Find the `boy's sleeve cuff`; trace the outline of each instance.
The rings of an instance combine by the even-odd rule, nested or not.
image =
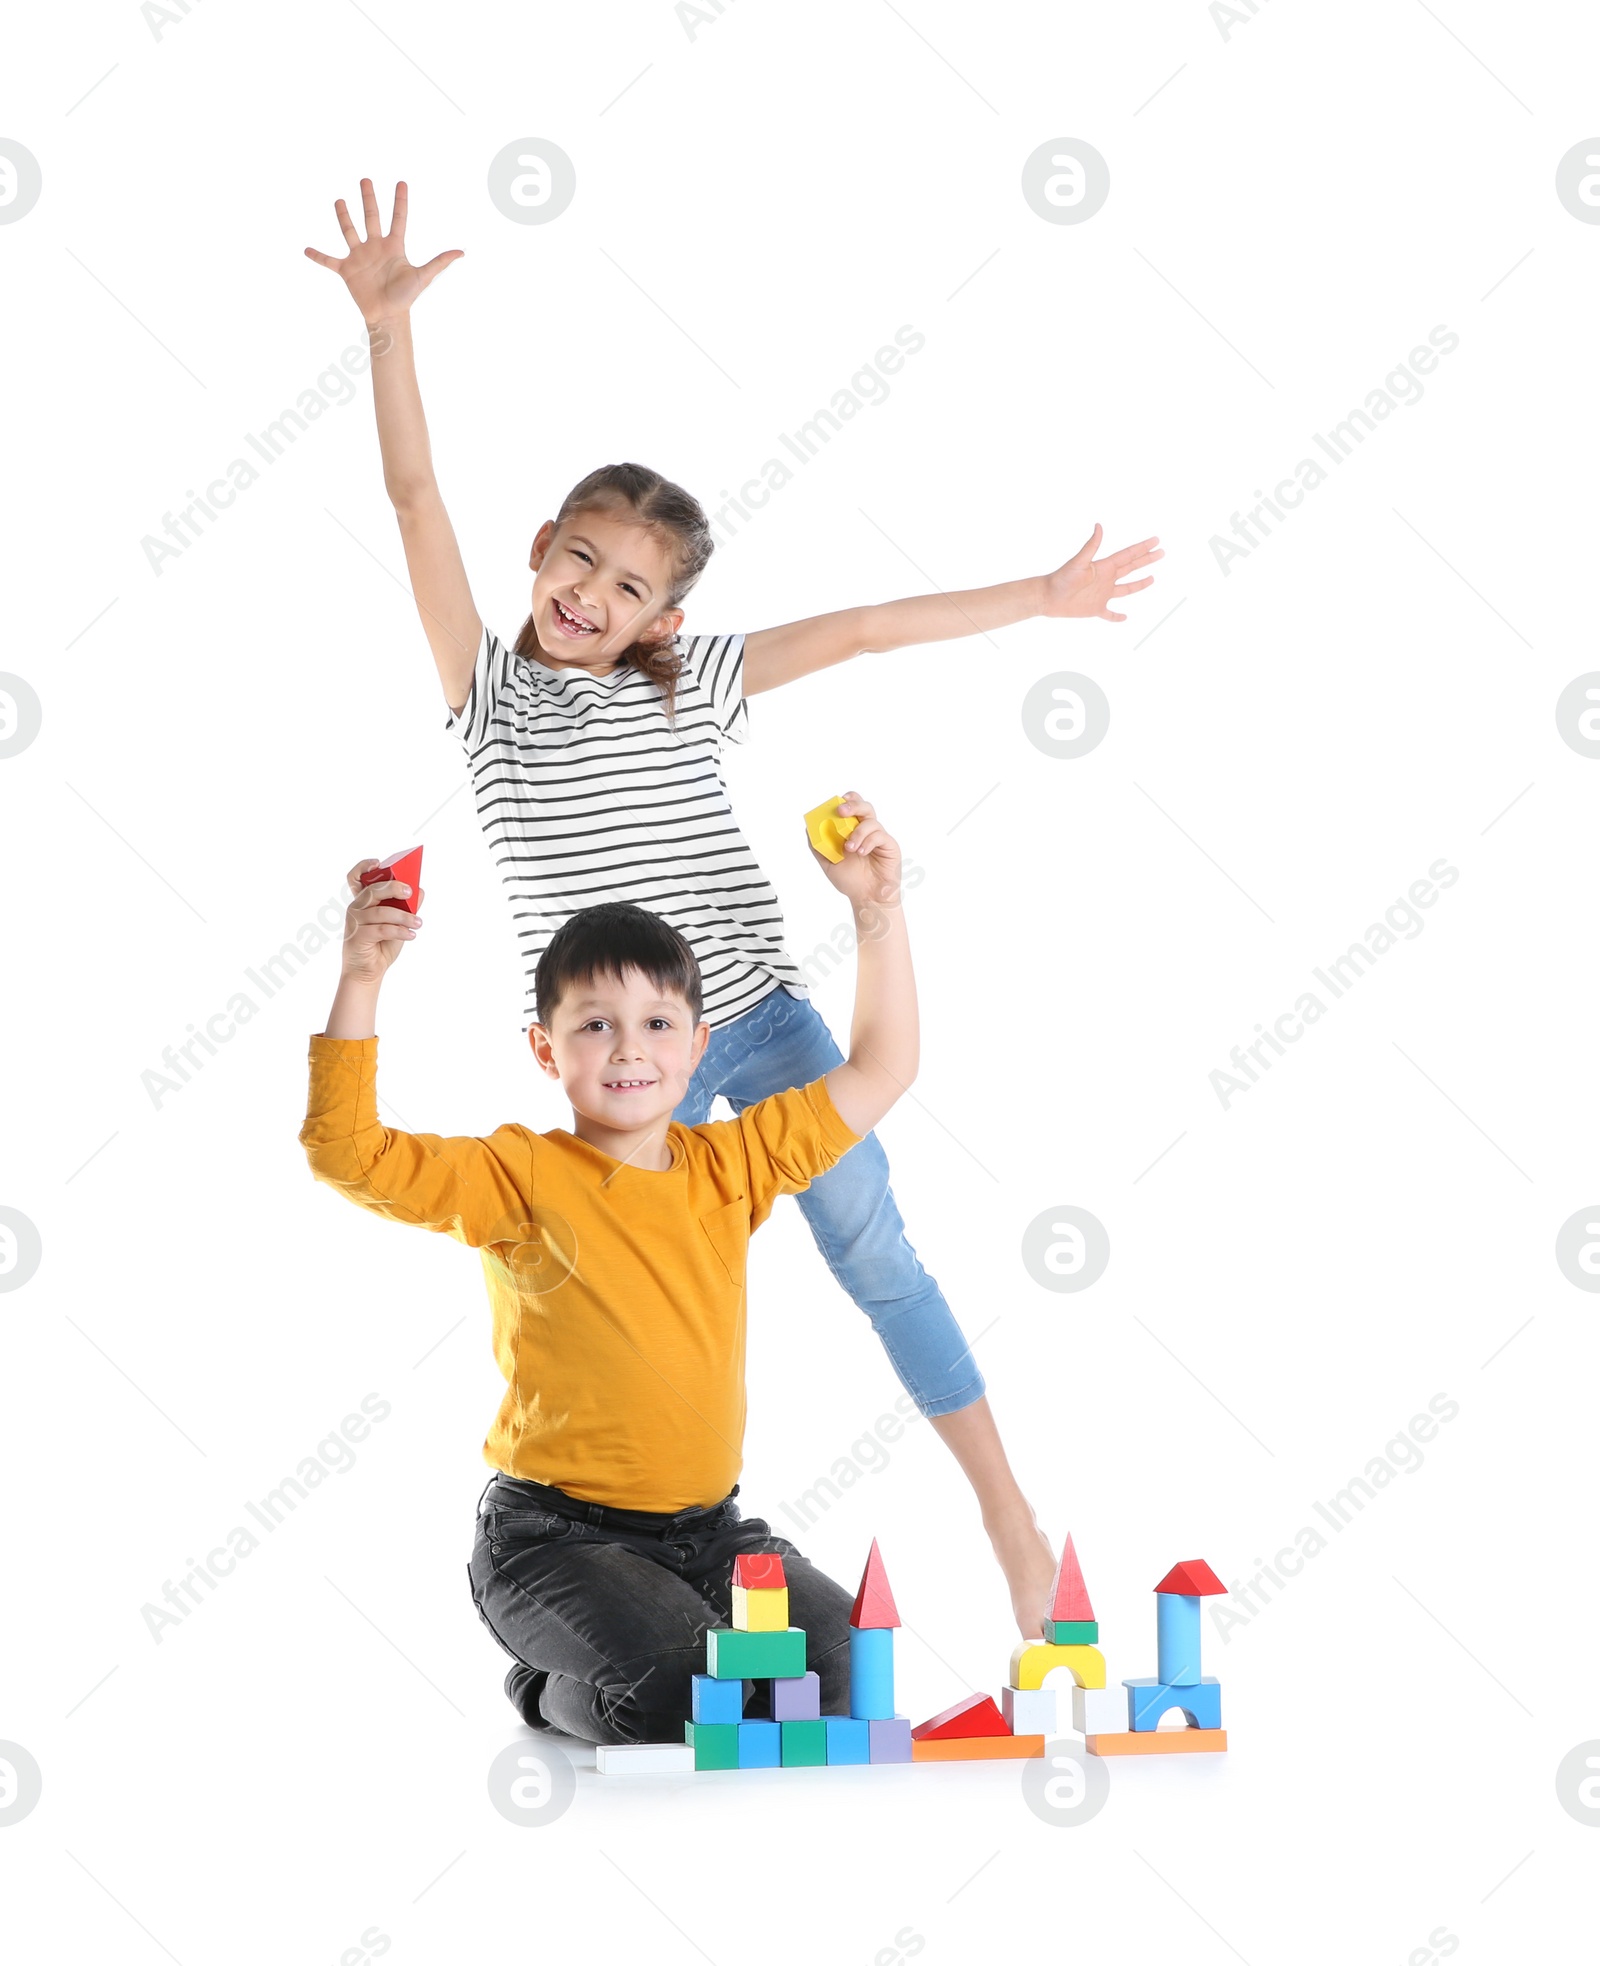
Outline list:
[[[323,1034],[313,1034],[310,1039],[310,1057],[313,1062],[320,1058],[370,1062],[376,1059],[378,1040],[376,1036],[365,1039],[335,1039]]]
[[[854,1132],[842,1119],[832,1099],[824,1075],[806,1087],[806,1095],[816,1117],[824,1143],[842,1156],[861,1141],[866,1136]]]

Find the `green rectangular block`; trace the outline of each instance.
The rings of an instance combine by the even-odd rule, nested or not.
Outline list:
[[[783,1766],[827,1766],[827,1721],[823,1719],[781,1722],[781,1760]]]
[[[1057,1621],[1045,1620],[1044,1642],[1062,1645],[1099,1645],[1099,1630],[1097,1621]]]
[[[735,1723],[698,1723],[690,1721],[685,1723],[685,1740],[694,1750],[696,1770],[730,1769],[739,1767],[739,1725]]]
[[[806,1673],[806,1633],[802,1628],[790,1627],[783,1630],[760,1632],[715,1627],[706,1632],[707,1674],[720,1679],[799,1678]]]

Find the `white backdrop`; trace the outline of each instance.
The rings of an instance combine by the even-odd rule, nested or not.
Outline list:
[[[1566,1957],[1593,1892],[1600,1717],[1592,1666],[1595,1311],[1584,1218],[1600,1187],[1591,1133],[1595,761],[1566,688],[1592,668],[1595,206],[1582,191],[1600,28],[1580,7],[1152,0],[1134,10],[867,0],[848,10],[769,4],[147,6],[100,0],[12,23],[0,135],[29,154],[0,184],[9,374],[7,729],[0,766],[8,892],[4,1615],[0,1619],[0,1865],[14,1958],[353,1963],[365,1958],[979,1959],[1075,1944],[1102,1955],[1262,1962]],[[1052,622],[860,662],[756,702],[733,793],[805,955],[842,914],[805,854],[797,815],[845,783],[869,792],[926,876],[912,903],[927,1032],[922,1080],[884,1130],[912,1234],[968,1327],[1017,1468],[1053,1540],[1075,1531],[1114,1677],[1154,1670],[1152,1585],[1175,1559],[1203,1554],[1237,1593],[1205,1636],[1233,1743],[1228,1756],[1119,1764],[1092,1815],[1061,1785],[1031,1809],[1015,1765],[736,1776],[630,1787],[579,1768],[569,1807],[520,1826],[490,1806],[489,1764],[522,1735],[464,1576],[497,1387],[475,1259],[361,1216],[312,1183],[297,1145],[307,1045],[334,988],[335,941],[267,993],[247,979],[333,897],[353,859],[426,840],[429,930],[384,993],[384,1093],[402,1122],[444,1132],[565,1119],[526,1057],[510,927],[407,591],[363,380],[338,379],[362,326],[338,281],[301,258],[363,175],[411,181],[413,253],[466,249],[416,311],[437,466],[482,611],[507,635],[522,621],[531,533],[592,465],[642,458],[718,505],[906,326],[926,343],[719,553],[690,603],[690,630],[744,630],[864,600],[1045,572],[1103,521],[1109,548],[1159,532],[1168,555],[1124,626]],[[966,1486],[928,1427],[863,1446],[900,1389],[786,1206],[753,1250],[747,1501],[851,1585],[876,1534],[902,1609],[901,1702],[914,1719],[1003,1679],[1014,1632]],[[366,1401],[385,1417],[231,1575],[155,1634],[144,1611]],[[487,195],[490,159],[535,136],[573,160],[577,195],[550,223],[512,223]],[[1090,1290],[1043,1289],[1022,1258],[1028,1226],[1070,1204],[1105,1226],[1111,1261]],[[1022,195],[1025,160],[1068,137],[1105,158],[1110,195],[1091,218],[1052,223]],[[1041,750],[1027,692],[1063,671],[1091,677],[1111,705],[1105,740],[1073,759]],[[1339,998],[1315,980],[1441,860],[1456,875]],[[1309,991],[1326,1011],[1225,1104],[1211,1077]],[[242,456],[258,478],[171,558],[141,544]],[[172,1091],[144,1077],[243,990],[257,1013]],[[1327,478],[1238,557],[1213,545],[1306,459]],[[326,407],[270,465],[246,445],[310,389]],[[862,1470],[802,1533],[785,1512],[843,1459]],[[1316,444],[1379,390],[1393,403],[1337,462]],[[1247,1594],[1306,1528],[1326,1545]],[[849,970],[819,993],[843,1030]]]

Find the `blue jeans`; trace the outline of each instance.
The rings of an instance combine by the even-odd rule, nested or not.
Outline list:
[[[832,1276],[870,1319],[897,1376],[924,1415],[937,1416],[963,1409],[984,1394],[984,1380],[949,1306],[909,1243],[890,1187],[887,1158],[875,1135],[868,1135],[796,1199]],[[712,1029],[705,1054],[673,1118],[688,1126],[705,1122],[719,1093],[737,1113],[762,1098],[815,1081],[843,1061],[840,1051],[815,1006],[779,988],[731,1023]]]

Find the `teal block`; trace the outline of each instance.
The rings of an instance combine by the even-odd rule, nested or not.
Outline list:
[[[743,1721],[738,1725],[737,1763],[740,1768],[777,1767],[781,1765],[781,1729],[779,1724],[771,1721]]]
[[[1192,1684],[1169,1684],[1155,1677],[1125,1679],[1122,1683],[1128,1690],[1130,1732],[1155,1731],[1163,1714],[1175,1707],[1181,1710],[1190,1726],[1211,1729],[1221,1728],[1220,1680],[1207,1676]]]
[[[685,1723],[685,1741],[694,1749],[696,1770],[736,1768],[739,1764],[739,1744],[740,1726],[733,1724],[710,1724],[691,1721]]]
[[[869,1720],[835,1716],[825,1719],[826,1739],[826,1759],[828,1765],[866,1765],[870,1759]]]
[[[717,1679],[795,1678],[806,1674],[806,1634],[802,1628],[792,1627],[779,1631],[755,1632],[713,1627],[706,1632],[707,1674]]]
[[[1062,1645],[1099,1645],[1099,1629],[1097,1621],[1061,1621],[1045,1620],[1043,1635],[1044,1642]]]
[[[827,1762],[827,1722],[822,1719],[812,1720],[786,1721],[778,1724],[781,1730],[781,1761],[783,1766],[825,1766]]]
[[[691,1680],[692,1720],[702,1724],[737,1724],[742,1720],[745,1689],[743,1681],[696,1673]]]

